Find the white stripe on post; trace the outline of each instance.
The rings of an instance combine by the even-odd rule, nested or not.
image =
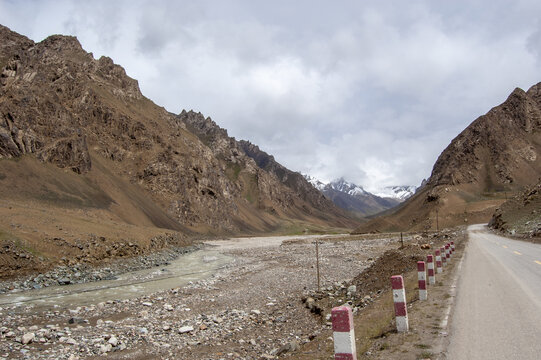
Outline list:
[[[417,263],[418,275],[419,297],[420,300],[423,301],[427,300],[426,278],[425,262],[423,261],[418,261]]]
[[[394,304],[395,313],[397,329],[398,332],[407,332],[409,328],[407,311],[406,302],[406,297],[405,293],[403,277],[400,275],[391,277],[392,288]]]
[[[441,253],[439,249],[437,250],[435,250],[436,259],[437,273],[442,273],[442,261],[440,253]]]
[[[347,306],[340,306],[332,309],[331,314],[333,333],[334,344],[335,360],[357,360],[354,330],[353,317],[351,308]]]
[[[440,249],[441,255],[442,267],[445,267],[446,265],[446,252],[444,247],[441,247]]]
[[[434,285],[435,283],[434,261],[434,259],[433,255],[427,255],[427,263],[428,279],[429,285]]]

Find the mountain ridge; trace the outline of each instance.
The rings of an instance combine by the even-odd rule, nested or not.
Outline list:
[[[486,114],[477,118],[457,136],[450,143],[442,152],[435,163],[430,177],[417,193],[390,214],[373,220],[360,226],[353,232],[424,230],[464,224],[471,224],[489,221],[497,207],[504,201],[507,194],[520,192],[524,188],[533,184],[541,174],[541,106],[541,82],[526,91],[516,88],[503,103],[490,109]]]
[[[156,243],[149,240],[159,235],[168,240],[157,243],[163,246],[185,243],[186,236],[202,235],[315,231],[356,226],[355,221],[313,190],[319,200],[298,192],[282,183],[276,175],[261,168],[212,120],[194,112],[175,115],[144,97],[136,80],[129,77],[123,68],[104,56],[97,59],[83,49],[75,37],[53,35],[40,42],[35,42],[0,25],[0,191],[3,201],[0,205],[0,242],[6,235],[40,254],[32,258],[35,264],[42,257],[48,265],[66,259],[95,263],[105,261],[107,256],[127,256],[156,250]],[[80,254],[79,242],[92,243],[95,238],[104,238],[104,249],[111,248],[108,253],[92,251]],[[34,224],[56,224],[45,231]],[[43,210],[24,217],[30,208]],[[200,137],[203,131],[209,131],[208,139]],[[113,251],[114,247],[130,251]]]
[[[366,191],[363,187],[347,181],[342,177],[334,180],[327,184],[320,181],[315,178],[308,175],[303,176],[316,188],[339,207],[345,210],[353,212],[362,217],[371,216],[394,207],[404,200],[398,196],[391,196],[398,194],[393,191],[389,191],[387,197],[382,197]],[[406,198],[407,189],[398,195]],[[413,190],[416,187],[406,187]],[[392,189],[403,187],[390,187]]]

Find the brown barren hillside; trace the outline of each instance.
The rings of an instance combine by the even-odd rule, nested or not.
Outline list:
[[[527,92],[517,88],[503,103],[477,119],[452,141],[450,145],[441,153],[433,168],[431,176],[425,186],[392,213],[372,220],[360,226],[355,232],[420,230],[441,228],[455,225],[488,222],[495,210],[506,198],[537,181],[541,173],[541,83],[531,87]]]
[[[101,261],[108,256],[81,255],[81,244],[101,237],[118,247],[131,242],[134,247],[121,251],[109,251],[111,257],[115,254],[130,255],[152,250],[149,244],[151,237],[163,236],[178,245],[187,234],[242,234],[266,232],[326,231],[332,228],[352,228],[355,222],[323,196],[317,199],[302,193],[303,189],[289,186],[273,173],[259,167],[227,133],[208,118],[192,112],[173,115],[141,95],[137,81],[127,76],[124,69],[105,56],[97,60],[83,49],[75,37],[55,35],[37,43],[0,25],[0,214],[1,241],[10,241],[28,257],[41,258],[45,265],[66,256],[89,262]],[[207,135],[201,132],[210,121],[214,125]],[[61,251],[52,243],[65,245]]]

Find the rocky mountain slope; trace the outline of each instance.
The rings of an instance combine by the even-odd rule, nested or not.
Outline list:
[[[476,120],[454,139],[451,143],[441,154],[434,165],[431,176],[424,187],[391,214],[362,225],[355,232],[418,229],[426,229],[468,223],[488,222],[494,211],[504,200],[507,194],[516,193],[537,181],[541,173],[541,83],[533,86],[526,92],[521,89],[514,90],[504,102]]]
[[[507,233],[505,234],[531,238],[535,238],[541,241],[541,179],[533,186],[527,187],[524,191],[506,201],[497,209],[489,223],[489,227]]]
[[[141,94],[137,81],[127,76],[124,69],[105,56],[97,60],[83,49],[75,37],[55,35],[37,43],[0,25],[0,192],[2,196],[0,229],[28,252],[61,258],[63,253],[73,256],[79,252],[77,242],[103,237],[112,244],[130,241],[142,251],[149,248],[149,239],[156,234],[237,233],[302,230],[306,228],[323,229],[331,226],[348,227],[355,223],[329,201],[317,194],[315,189],[304,185],[284,185],[284,178],[262,168],[232,139],[210,119],[192,111],[175,115],[156,105]],[[62,251],[49,254],[47,250],[55,238],[67,244]],[[22,216],[26,211],[33,216]],[[24,209],[40,210],[34,213]]]

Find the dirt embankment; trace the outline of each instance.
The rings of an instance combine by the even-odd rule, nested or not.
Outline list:
[[[460,258],[466,242],[466,229],[462,227],[423,237],[417,235],[413,241],[408,241],[406,246],[387,250],[368,267],[357,275],[349,282],[342,283],[330,288],[326,288],[324,292],[313,292],[303,299],[307,307],[326,324],[325,330],[313,341],[306,344],[296,353],[291,355],[293,359],[306,360],[328,359],[333,353],[332,333],[330,320],[330,312],[333,307],[346,304],[353,308],[358,358],[365,359],[405,359],[436,358],[437,354],[442,351],[442,338],[446,336],[446,330],[442,323],[446,304],[449,300],[450,286],[456,261],[453,260],[443,273],[436,276],[437,280],[436,286],[429,286],[430,301],[428,306],[419,303],[418,296],[416,263],[421,260],[426,261],[426,255],[434,254],[434,250],[451,241],[455,243],[457,250],[456,258]],[[390,279],[392,275],[404,275],[410,322],[410,332],[406,334],[397,334],[394,319],[393,301],[390,289]],[[421,249],[422,244],[429,244],[431,249]],[[442,336],[433,336],[440,331]]]

